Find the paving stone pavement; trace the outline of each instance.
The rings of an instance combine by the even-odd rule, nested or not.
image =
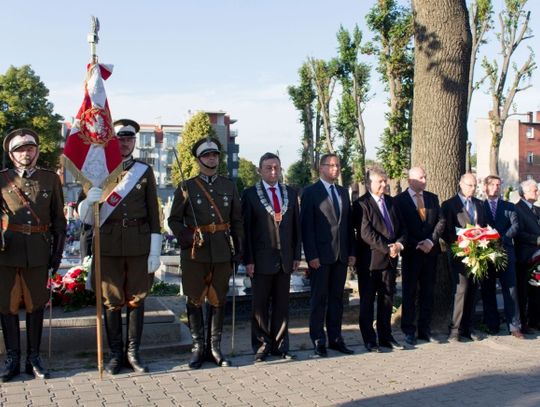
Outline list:
[[[267,362],[255,364],[249,346],[249,324],[241,324],[236,331],[234,367],[220,368],[206,364],[199,370],[191,370],[186,366],[189,356],[187,351],[143,353],[149,363],[151,372],[147,374],[124,373],[112,378],[105,373],[101,381],[95,369],[95,361],[82,358],[51,362],[52,378],[43,382],[24,374],[10,383],[0,384],[0,405],[5,406],[261,406],[468,406],[540,406],[540,365],[537,358],[540,353],[540,334],[528,336],[527,340],[520,341],[508,335],[489,337],[477,342],[461,343],[446,343],[443,334],[436,337],[440,342],[420,343],[413,349],[367,354],[362,344],[354,315],[349,315],[344,326],[344,338],[355,351],[355,355],[345,356],[329,350],[329,358],[317,359],[312,357],[305,320],[292,320],[291,345],[299,359],[291,361],[270,358]],[[230,351],[230,326],[222,348]],[[396,334],[399,341],[403,337]]]

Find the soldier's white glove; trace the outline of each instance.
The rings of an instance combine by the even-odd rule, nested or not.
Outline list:
[[[94,221],[92,213],[91,208],[94,203],[99,201],[102,195],[103,191],[101,188],[95,187],[91,187],[88,192],[86,198],[79,204],[78,209],[79,216],[82,222],[88,224],[93,225],[93,221]]]
[[[150,251],[148,259],[148,273],[154,273],[159,267],[161,263],[160,259],[162,239],[162,234],[152,233],[151,236],[151,240]]]

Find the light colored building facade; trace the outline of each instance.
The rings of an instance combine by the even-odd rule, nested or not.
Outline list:
[[[499,158],[498,162],[499,174],[503,180],[503,187],[516,189],[520,181],[532,178],[540,182],[540,110],[535,113],[531,112],[508,119],[505,124],[499,151]],[[484,118],[475,120],[475,130],[477,161],[477,176],[480,182],[490,174],[490,153],[491,137],[490,122],[488,118]]]
[[[140,123],[140,129],[133,156],[149,164],[153,169],[158,189],[158,195],[165,205],[171,200],[176,186],[172,184],[172,166],[175,161],[174,152],[181,137],[183,129],[183,124],[148,124]],[[236,143],[237,131],[230,128],[237,121],[230,118],[224,111],[211,111],[207,113],[217,136],[222,144],[227,160],[227,166],[229,174],[233,179],[237,178],[239,161],[238,155],[239,147]],[[77,201],[81,189],[80,185],[69,171],[65,171],[62,177],[66,202]],[[65,121],[62,125],[63,140],[67,137],[71,128],[71,123]]]

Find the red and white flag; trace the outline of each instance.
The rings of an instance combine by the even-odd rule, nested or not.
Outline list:
[[[64,165],[69,170],[84,184],[97,187],[104,187],[108,180],[117,175],[122,169],[122,158],[118,142],[114,130],[105,90],[104,82],[112,73],[113,65],[91,64],[87,68],[87,74],[85,80],[84,98],[66,142],[64,150]]]

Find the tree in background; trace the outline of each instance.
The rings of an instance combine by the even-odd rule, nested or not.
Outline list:
[[[182,172],[178,169],[178,163],[174,162],[172,168],[172,177],[173,185],[178,185],[182,179],[181,173],[182,173],[186,180],[199,174],[199,169],[196,158],[192,154],[191,150],[193,145],[200,139],[208,136],[217,138],[214,130],[212,126],[208,115],[205,112],[201,111],[194,114],[186,123],[177,147],[178,154]],[[227,175],[224,150],[220,156],[219,173],[223,175]]]
[[[507,87],[507,83],[512,57],[515,51],[522,42],[533,37],[529,28],[530,11],[525,11],[527,0],[505,0],[505,7],[499,14],[500,32],[496,34],[500,45],[502,61],[500,67],[497,59],[490,60],[485,56],[482,65],[485,70],[489,85],[489,91],[492,101],[492,108],[490,114],[490,124],[492,139],[490,149],[490,174],[499,175],[498,167],[499,149],[505,123],[509,116],[511,107],[516,93],[531,87],[530,80],[532,73],[537,67],[534,58],[534,51],[529,47],[528,57],[519,68],[514,61],[512,68],[515,74],[512,81]],[[524,83],[527,78],[529,81],[528,85]]]
[[[469,22],[471,30],[471,48],[472,46],[470,65],[468,87],[467,114],[468,115],[470,111],[471,102],[473,93],[481,84],[485,78],[476,83],[474,81],[474,75],[480,47],[487,42],[486,35],[492,27],[492,20],[493,8],[491,0],[473,0],[469,6]]]
[[[350,185],[352,181],[357,182],[363,182],[365,171],[365,128],[362,114],[368,99],[370,72],[369,64],[358,62],[359,55],[362,51],[362,33],[356,25],[352,34],[341,26],[337,34],[338,44],[338,60],[339,66],[338,77],[342,89],[341,100],[337,105],[336,123],[335,128],[341,139],[340,157],[342,164],[343,185]]]
[[[300,189],[312,182],[313,178],[312,178],[309,166],[301,160],[299,160],[290,165],[287,172],[286,179],[287,184],[297,189]]]
[[[241,157],[240,156],[239,161],[238,176],[236,181],[238,190],[241,193],[245,189],[254,185],[259,179],[259,177],[256,165],[250,161]]]
[[[374,33],[374,38],[369,48],[369,52],[377,56],[379,64],[377,70],[381,75],[389,94],[388,104],[390,111],[386,113],[387,125],[381,138],[382,145],[377,150],[377,155],[392,182],[392,190],[393,194],[400,192],[400,181],[403,177],[404,171],[410,167],[411,123],[413,88],[413,62],[414,58],[411,39],[413,34],[413,23],[411,11],[407,8],[399,6],[395,0],[378,0],[376,5],[372,8],[366,18],[368,26]]]
[[[467,109],[468,85],[471,51],[471,36],[465,0],[453,1],[413,0],[414,30],[415,45],[414,50],[414,98],[412,124],[412,153],[411,158],[413,166],[424,166],[429,180],[428,188],[437,194],[442,202],[456,193],[459,179],[465,169],[465,155],[467,136]],[[438,257],[437,280],[433,318],[435,324],[446,325],[449,319],[452,288],[446,253]]]
[[[60,133],[62,116],[54,113],[54,105],[48,101],[49,91],[45,85],[35,73],[28,64],[18,68],[11,65],[4,75],[0,75],[0,133],[3,137],[10,131],[17,128],[30,128],[36,131],[40,138],[40,155],[38,159],[38,165],[52,169],[58,169],[60,152],[59,146],[62,137]],[[3,167],[9,163],[4,154]]]
[[[288,93],[295,107],[300,113],[300,121],[303,126],[304,132],[302,140],[302,148],[301,157],[303,162],[309,165],[310,172],[313,179],[317,178],[317,166],[319,154],[318,147],[320,136],[320,117],[319,110],[317,110],[315,122],[313,122],[315,114],[313,105],[316,98],[316,94],[314,89],[309,66],[306,61],[299,70],[300,82],[298,86],[288,86]]]
[[[331,113],[331,109],[330,104],[338,77],[339,64],[336,58],[326,61],[321,59],[309,58],[308,63],[310,70],[310,74],[315,87],[318,106],[322,119],[323,137],[321,149],[325,152],[335,153],[333,141]]]

